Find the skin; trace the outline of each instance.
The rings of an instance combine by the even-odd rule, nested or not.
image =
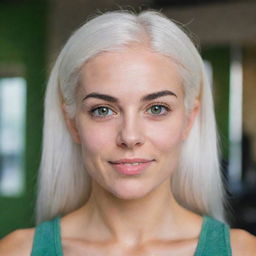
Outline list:
[[[182,87],[182,82],[175,64],[168,58],[153,52],[145,46],[133,45],[123,51],[104,53],[92,59],[83,67],[77,97],[78,106],[75,118],[70,120],[63,104],[63,112],[69,129],[74,142],[81,145],[85,167],[92,178],[92,191],[88,202],[81,208],[65,216],[61,220],[62,243],[65,256],[74,255],[103,255],[120,256],[133,255],[137,256],[152,255],[162,256],[166,255],[189,256],[194,254],[197,245],[202,223],[202,217],[180,206],[174,198],[170,188],[171,177],[177,166],[181,148],[188,135],[200,108],[200,104],[196,99],[191,111],[187,113],[184,107],[184,93]],[[32,245],[34,229],[29,229],[14,232],[0,242],[0,255],[29,255]],[[123,158],[139,158],[154,159],[154,162],[140,175],[126,177],[117,172],[108,161],[113,161]],[[256,247],[255,237],[242,230],[231,230],[231,240],[233,255],[255,255]],[[167,89],[176,95],[166,95],[150,101],[140,101],[146,95]],[[109,95],[118,99],[120,103],[115,103],[92,97],[85,99],[85,97],[94,92]],[[107,111],[100,112],[94,109],[100,106],[109,107]],[[154,105],[165,105],[158,111],[154,112]]]

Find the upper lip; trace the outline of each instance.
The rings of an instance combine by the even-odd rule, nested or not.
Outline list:
[[[155,161],[152,159],[148,159],[138,158],[135,158],[131,159],[121,159],[114,161],[108,161],[113,164],[128,163],[144,163],[152,161]]]

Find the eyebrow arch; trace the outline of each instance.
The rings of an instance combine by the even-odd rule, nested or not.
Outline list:
[[[169,95],[174,96],[177,98],[177,95],[171,91],[167,90],[163,90],[165,91],[161,91],[153,93],[147,95],[142,98],[142,101],[147,101],[156,99],[156,98]]]
[[[141,101],[144,101],[142,102],[153,100],[157,98],[169,95],[172,96],[176,96],[174,97],[178,98],[176,94],[171,91],[167,90],[163,90],[165,91],[161,91],[149,94],[143,97],[142,97]],[[120,102],[119,101],[118,99],[112,96],[104,94],[96,93],[93,92],[84,97],[82,100],[83,101],[89,98],[96,98],[111,102],[116,103]]]

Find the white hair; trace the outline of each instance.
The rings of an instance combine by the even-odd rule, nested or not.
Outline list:
[[[62,50],[52,70],[46,90],[42,156],[39,177],[39,188],[37,202],[37,223],[50,219],[58,215],[63,215],[81,207],[89,199],[91,180],[85,169],[82,159],[80,146],[73,141],[65,123],[61,106],[64,101],[70,117],[74,116],[76,109],[76,92],[78,85],[80,70],[87,60],[105,51],[115,51],[128,46],[132,43],[144,43],[146,37],[152,50],[169,57],[177,64],[183,81],[185,96],[185,106],[188,112],[192,107],[196,98],[200,99],[201,108],[190,133],[182,148],[182,152],[179,167],[172,177],[172,191],[177,201],[184,207],[201,215],[208,215],[220,220],[224,220],[224,192],[219,164],[216,127],[211,89],[206,77],[203,62],[196,48],[183,29],[160,13],[155,11],[146,11],[136,14],[125,11],[114,11],[99,15],[86,23],[72,35]]]

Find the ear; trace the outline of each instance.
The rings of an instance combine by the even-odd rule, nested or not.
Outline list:
[[[75,119],[71,119],[68,114],[67,112],[65,103],[61,103],[63,104],[61,106],[65,121],[72,138],[75,143],[80,144],[80,138],[78,130],[76,124]]]
[[[194,105],[193,107],[189,112],[186,117],[186,120],[185,127],[182,137],[184,141],[188,136],[191,129],[194,123],[196,118],[200,111],[200,103],[198,99],[196,99],[194,103]]]

